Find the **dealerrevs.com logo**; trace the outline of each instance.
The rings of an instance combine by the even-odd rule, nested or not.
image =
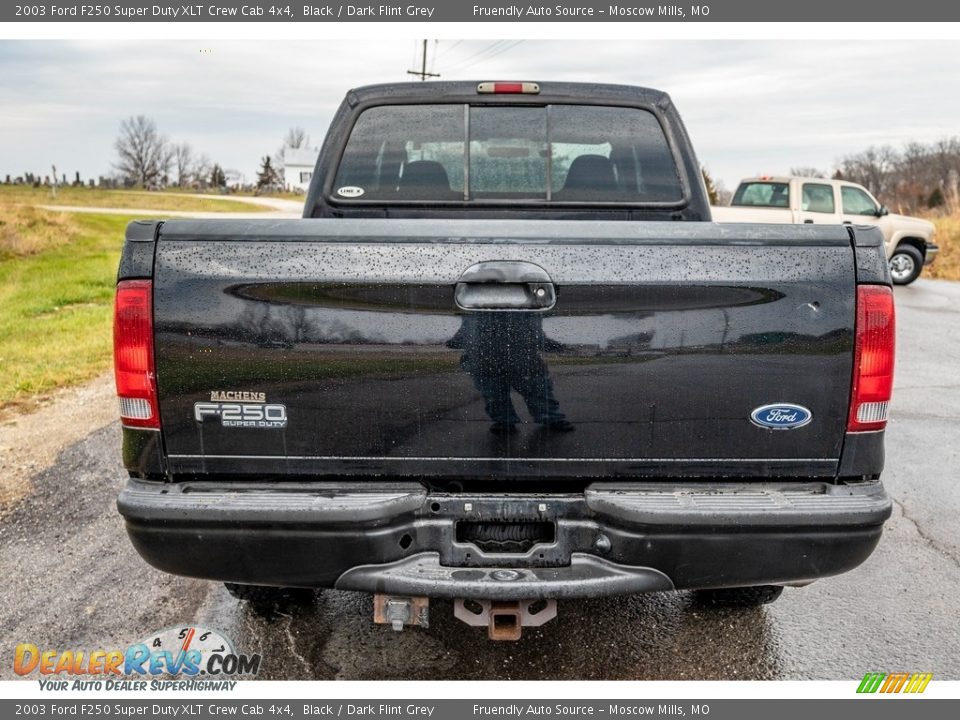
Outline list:
[[[261,660],[260,654],[237,653],[231,640],[218,631],[195,626],[169,627],[151,634],[124,649],[65,650],[43,649],[32,643],[19,643],[14,651],[14,672],[21,676],[39,675],[42,690],[84,689],[139,690],[151,689],[232,689],[236,678],[253,677],[259,672]],[[165,680],[160,678],[187,678],[188,683]]]

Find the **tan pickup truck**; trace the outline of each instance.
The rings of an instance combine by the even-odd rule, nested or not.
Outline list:
[[[881,229],[892,278],[895,284],[909,284],[919,276],[923,266],[932,262],[939,249],[933,241],[934,225],[925,220],[891,213],[860,185],[846,181],[818,178],[765,176],[745,179],[740,182],[729,207],[712,207],[711,211],[714,221],[724,223],[846,224],[875,225]]]

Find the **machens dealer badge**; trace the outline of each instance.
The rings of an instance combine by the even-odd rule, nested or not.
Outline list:
[[[261,392],[237,391],[211,391],[209,402],[198,402],[194,404],[194,416],[197,423],[218,422],[223,428],[281,429],[287,427],[287,414],[285,405],[267,402],[266,394]]]

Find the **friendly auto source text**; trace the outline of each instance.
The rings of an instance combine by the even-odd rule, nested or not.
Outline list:
[[[710,14],[710,5],[693,5],[686,8],[679,5],[658,5],[636,6],[610,5],[605,8],[597,8],[585,6],[563,5],[490,6],[474,5],[472,9],[473,16],[478,18],[485,17],[546,17],[567,18],[572,17],[593,18],[617,18],[670,17],[682,19],[688,16],[705,17]]]
[[[588,705],[570,705],[558,703],[553,705],[539,705],[535,704],[523,705],[514,704],[504,705],[473,705],[473,716],[512,716],[516,717],[529,716],[566,716],[570,715],[581,716],[596,716],[603,714],[615,716],[653,715],[666,716],[708,715],[710,710],[709,705],[699,704],[685,706],[678,704],[638,705],[626,704],[610,704],[606,710],[600,706]]]

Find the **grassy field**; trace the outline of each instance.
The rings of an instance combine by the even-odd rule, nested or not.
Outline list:
[[[953,280],[960,280],[960,214],[938,218],[930,218],[936,224],[936,232],[934,240],[940,247],[940,252],[934,263],[924,269],[922,277]]]
[[[38,396],[60,387],[79,383],[104,371],[110,365],[112,300],[115,277],[125,225],[131,218],[114,215],[48,213],[32,209],[0,207],[0,217],[5,222],[0,228],[0,329],[0,410],[15,405],[28,405]]]
[[[108,208],[216,212],[261,212],[269,209],[253,203],[232,200],[203,198],[180,192],[151,192],[131,190],[111,190],[81,187],[63,187],[58,189],[55,199],[50,188],[8,185],[0,185],[0,203],[6,204],[83,206]]]
[[[12,205],[8,206],[0,204],[0,260],[38,254],[73,242],[77,236],[77,229],[72,216],[66,213],[51,213],[27,205]]]
[[[303,192],[283,191],[261,194],[260,197],[281,199],[304,203],[307,195]],[[255,197],[254,192],[244,191],[239,191],[231,194],[236,197]]]

